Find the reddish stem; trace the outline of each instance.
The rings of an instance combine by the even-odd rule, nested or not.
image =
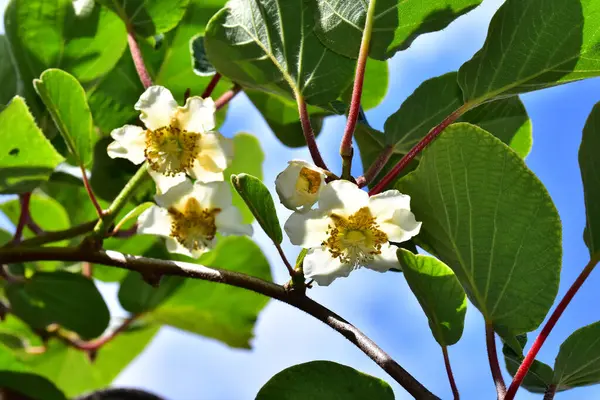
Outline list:
[[[377,158],[365,173],[364,176],[359,177],[356,179],[358,186],[362,188],[367,185],[374,180],[384,167],[391,157],[393,153],[394,147],[390,145],[386,145]]]
[[[93,264],[89,262],[83,262],[82,265],[82,275],[88,278],[92,278],[93,274]]]
[[[219,82],[221,78],[221,74],[217,73],[212,77],[212,78],[205,90],[202,94],[201,97],[204,99],[210,97],[215,88]]]
[[[80,167],[82,174],[82,178],[84,185],[89,197],[95,208],[99,217],[103,216],[104,212],[92,190],[91,186],[87,177],[86,171],[84,167],[80,165]]]
[[[444,359],[446,369],[449,381],[453,395],[454,400],[459,400],[460,398],[459,392],[456,384],[452,370],[448,353],[447,348],[447,346],[442,346],[442,351]]]
[[[569,289],[552,314],[539,334],[533,343],[532,346],[516,372],[506,395],[505,400],[512,400],[515,396],[518,389],[534,361],[539,351],[559,319],[575,295],[596,266],[599,260],[598,256],[592,258],[578,277]]]
[[[486,343],[488,358],[493,379],[494,380],[498,397],[498,400],[503,400],[506,394],[506,387],[502,375],[498,359],[495,338],[495,334],[493,324],[486,321]]]
[[[29,217],[26,225],[27,225],[28,228],[37,235],[40,235],[44,233],[44,231],[32,218],[30,214]]]
[[[29,205],[31,197],[31,192],[23,194],[19,196],[20,208],[20,214],[19,219],[17,223],[15,233],[12,240],[12,244],[17,244],[21,241],[24,229],[30,219],[29,209]]]
[[[311,125],[309,116],[306,104],[303,97],[297,94],[296,99],[298,105],[299,113],[300,120],[305,139],[310,153],[312,158],[315,165],[325,170],[329,170],[328,169],[321,155],[317,145],[314,132]]]
[[[553,400],[555,396],[557,389],[557,385],[553,384],[550,384],[544,394],[543,400]]]
[[[149,74],[144,62],[142,53],[138,44],[135,37],[135,34],[132,27],[128,24],[127,28],[128,34],[128,41],[129,47],[135,67],[141,82],[145,88],[152,86],[152,80]]]
[[[383,191],[413,159],[439,135],[444,131],[444,129],[454,122],[472,106],[468,104],[465,104],[444,119],[441,123],[436,126],[400,160],[396,166],[391,170],[369,191],[369,195],[374,195]]]
[[[90,352],[94,352],[98,350],[103,346],[111,341],[121,333],[127,329],[140,315],[134,315],[122,321],[124,322],[108,335],[91,341],[84,341],[71,339],[65,336],[59,336],[69,344],[77,349]]]
[[[233,88],[226,92],[219,98],[215,101],[215,104],[216,110],[219,110],[229,103],[241,90],[242,89],[240,85],[236,84],[232,87]]]
[[[279,254],[287,269],[290,276],[292,277],[296,274],[294,270],[282,249],[280,245],[280,244],[274,242],[274,244],[277,249]]]

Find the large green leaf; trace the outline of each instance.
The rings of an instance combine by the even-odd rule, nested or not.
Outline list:
[[[479,103],[501,96],[541,89],[559,84],[600,75],[600,2],[593,0],[527,0],[507,0],[500,8],[492,19],[486,41],[482,49],[469,61],[462,66],[459,72],[459,83],[463,90],[465,101],[472,103]]]
[[[591,113],[584,128],[582,141],[579,152],[579,161],[582,177],[584,189],[586,213],[586,226],[584,234],[584,238],[592,257],[597,256],[600,249],[600,204],[598,200],[600,196],[600,161],[600,102],[594,108]]]
[[[550,366],[535,359],[521,385],[523,387],[529,391],[535,393],[544,393],[552,382],[554,372]],[[515,375],[524,358],[523,349],[527,341],[526,335],[518,335],[516,339],[519,343],[519,350],[518,352],[505,343],[502,350],[504,356],[506,368],[512,377]]]
[[[534,330],[543,320],[553,302],[557,292],[561,265],[561,223],[556,209],[544,186],[526,166],[521,158],[498,139],[477,127],[464,123],[452,125],[425,151],[417,170],[400,180],[397,186],[400,191],[411,196],[412,211],[423,224],[419,237],[421,245],[453,269],[471,301],[482,313],[487,322],[503,327],[516,334]]]
[[[391,58],[397,51],[407,49],[419,35],[443,29],[455,19],[480,4],[482,0],[377,0],[376,4],[372,37],[369,55],[374,58],[382,60]],[[315,31],[320,40],[329,48],[348,57],[357,58],[365,24],[368,2],[364,1],[330,0],[317,0],[317,8],[316,17],[317,23]]]
[[[0,111],[0,140],[2,147],[0,154],[0,194],[23,193],[31,191],[48,178],[57,165],[64,160],[45,137],[36,124],[22,97],[15,97],[6,108]]]
[[[428,319],[430,328],[437,342],[442,346],[454,345],[462,336],[467,305],[465,293],[452,269],[434,257],[422,255],[416,255],[406,249],[399,249],[397,253],[404,275],[411,290],[416,296]]]
[[[77,80],[67,72],[57,69],[48,69],[39,78],[34,81],[35,88],[51,115],[69,150],[78,165],[88,167],[92,164],[93,150],[96,138],[93,128],[92,115],[86,99],[85,92]]]
[[[391,400],[395,398],[392,388],[383,380],[366,374],[347,366],[329,361],[314,361],[292,366],[276,374],[262,387],[256,397],[257,400],[301,400],[308,399],[351,400],[375,399],[382,400]]]
[[[107,327],[110,319],[109,311],[100,293],[92,281],[82,275],[61,271],[54,272],[39,272],[25,282],[9,284],[6,288],[6,295],[9,300],[12,312],[32,326],[41,329],[53,323],[57,323],[66,328],[76,332],[85,338],[93,338],[101,335]]]
[[[50,380],[70,398],[86,392],[108,386],[112,381],[146,346],[157,332],[158,328],[154,326],[147,326],[139,328],[133,328],[120,334],[104,346],[97,354],[96,359],[92,362],[84,352],[67,346],[63,343],[56,340],[51,340],[45,353],[38,355],[23,355],[23,362],[30,367],[32,371],[41,375]]]
[[[381,103],[387,93],[389,80],[389,73],[387,61],[380,61],[368,58],[365,71],[365,77],[363,85],[363,90],[361,98],[361,107],[365,110],[372,109]],[[353,81],[342,94],[342,99],[346,104],[350,104],[353,88]]]
[[[560,389],[565,389],[600,383],[600,322],[596,322],[579,329],[569,336],[560,347],[560,350],[555,362],[555,367],[554,376],[552,382]]]
[[[243,173],[231,176],[231,181],[238,194],[240,195],[265,233],[277,244],[281,244],[283,237],[272,196],[267,188],[259,178]]]
[[[7,104],[14,96],[18,94],[18,85],[22,85],[18,76],[17,67],[15,63],[11,52],[10,45],[5,35],[0,35],[0,82],[4,83],[0,87],[0,105]]]
[[[205,44],[208,57],[218,71],[232,80],[243,85],[272,92],[304,96],[307,102],[315,104],[324,104],[334,100],[345,90],[352,78],[354,70],[354,62],[326,48],[314,34],[314,13],[316,5],[313,1],[299,0],[230,0],[225,8],[218,12],[210,21],[205,34]]]
[[[267,297],[242,289],[188,278],[177,292],[153,311],[148,314],[148,318],[159,323],[169,325],[205,336],[217,339],[233,347],[250,348],[250,340],[253,336],[252,331],[258,314],[268,301]],[[220,238],[215,249],[200,258],[198,262],[204,265],[249,274],[270,281],[271,275],[269,264],[262,252],[250,239],[243,237]]]
[[[96,0],[113,10],[126,24],[130,25],[136,34],[146,37],[166,32],[174,28],[179,22],[183,16],[190,0],[172,0],[168,1],[158,0],[139,0],[135,1],[121,0]]]

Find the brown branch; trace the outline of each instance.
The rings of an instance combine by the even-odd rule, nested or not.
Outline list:
[[[506,388],[499,364],[496,346],[495,338],[495,334],[493,324],[486,321],[486,344],[489,362],[492,375],[496,388],[498,400],[503,400],[506,394]]]
[[[281,301],[299,309],[313,316],[341,334],[373,360],[411,394],[418,399],[438,399],[362,332],[337,314],[306,296],[296,294],[292,291],[288,291],[282,286],[247,275],[232,271],[211,268],[197,264],[173,261],[152,259],[139,256],[126,255],[113,251],[93,251],[77,248],[41,247],[39,248],[10,248],[0,249],[0,263],[15,263],[19,262],[52,260],[63,261],[84,261],[127,269],[139,272],[143,275],[159,276],[164,275],[172,275],[209,281],[247,289]]]

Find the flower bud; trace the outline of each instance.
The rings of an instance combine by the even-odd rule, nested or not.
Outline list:
[[[279,196],[281,203],[287,208],[294,211],[307,212],[318,200],[319,194],[325,183],[326,174],[322,169],[304,161],[300,160],[292,160],[283,172],[279,174],[276,179],[276,190]]]

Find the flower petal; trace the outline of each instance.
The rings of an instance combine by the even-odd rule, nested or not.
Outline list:
[[[215,115],[216,110],[214,102],[211,98],[203,99],[197,96],[188,98],[184,107],[179,107],[177,110],[177,118],[181,128],[190,132],[203,133],[213,130],[215,127]]]
[[[142,163],[145,159],[144,151],[145,147],[145,130],[141,127],[130,125],[126,125],[111,132],[111,136],[115,141],[110,143],[107,148],[108,155],[112,158],[125,158],[137,165]]]
[[[185,181],[187,178],[185,174],[181,173],[174,176],[168,176],[155,171],[148,167],[148,172],[154,181],[156,185],[158,195],[162,194],[166,192],[170,189]]]
[[[197,163],[202,164],[205,169],[210,171],[217,172],[225,170],[229,165],[233,157],[233,140],[226,138],[217,132],[208,132],[201,135],[200,140],[200,152]]]
[[[422,223],[417,221],[414,214],[410,211],[405,209],[395,210],[392,220],[393,224],[399,226],[403,231],[402,237],[397,237],[393,239],[390,238],[389,240],[395,242],[401,242],[406,241],[415,236],[419,234]]]
[[[134,107],[137,110],[141,111],[140,119],[143,121],[147,128],[153,130],[170,125],[170,122],[177,108],[177,104],[170,91],[162,86],[150,86],[140,97]]]
[[[368,268],[380,272],[385,272],[392,268],[400,269],[400,264],[397,258],[396,253],[397,247],[387,243],[382,246],[380,254],[374,256],[374,260],[368,265],[364,266]]]
[[[166,209],[170,208],[178,203],[186,196],[190,195],[193,190],[193,186],[192,181],[186,178],[184,181],[170,188],[162,194],[155,195],[155,200],[158,205]]]
[[[196,161],[188,172],[191,177],[199,181],[204,182],[224,181],[224,176],[223,172],[216,172],[210,171],[204,168],[204,167],[200,162]]]
[[[294,211],[308,212],[317,201],[320,193],[325,184],[325,174],[322,169],[301,160],[291,160],[286,168],[277,176],[275,181],[277,193],[281,203],[287,208]]]
[[[239,210],[233,206],[225,208],[215,216],[215,222],[218,232],[224,235],[243,235],[252,236],[253,232],[252,226],[243,222],[243,218]]]
[[[224,209],[230,207],[232,204],[232,196],[230,184],[223,181],[207,182],[195,181],[191,195],[196,198],[201,205],[206,208],[217,208]]]
[[[395,211],[399,209],[403,209],[410,210],[410,196],[403,194],[397,190],[389,190],[371,197],[369,200],[369,208],[373,216],[381,221],[391,219]]]
[[[185,255],[194,258],[199,258],[203,254],[210,251],[211,247],[207,247],[196,250],[191,251],[187,248],[179,243],[176,239],[169,237],[166,240],[166,246],[167,250],[171,253],[175,253]]]
[[[308,251],[303,262],[303,271],[306,278],[310,279],[314,279],[317,284],[321,286],[327,286],[334,280],[339,277],[347,277],[353,269],[352,266],[346,264],[342,264],[339,258],[331,257],[330,253],[322,248],[316,248]]]
[[[336,180],[326,185],[322,190],[319,199],[319,209],[323,211],[342,210],[342,215],[349,215],[353,214],[361,208],[367,206],[369,202],[369,197],[367,193],[361,189],[355,184],[345,180]]]
[[[317,210],[311,210],[306,213],[294,212],[285,223],[284,228],[292,244],[308,248],[319,247],[328,237],[327,233],[330,222],[329,218],[321,212]]]
[[[142,234],[149,234],[167,237],[170,235],[172,220],[167,210],[158,206],[154,205],[143,212],[138,218],[137,233]]]

